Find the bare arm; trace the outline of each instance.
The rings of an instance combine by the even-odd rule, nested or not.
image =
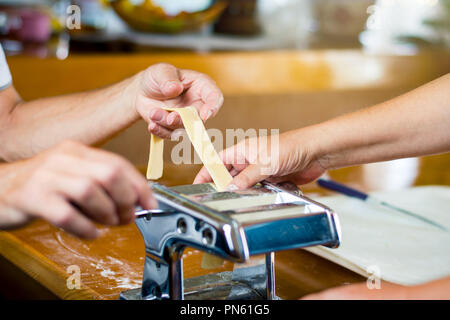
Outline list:
[[[181,121],[176,113],[170,115],[160,108],[164,106],[179,107],[193,105],[199,108],[203,121],[215,115],[223,102],[222,94],[212,79],[198,72],[178,69],[168,64],[157,64],[130,78],[109,87],[92,91],[25,102],[21,101],[20,97],[13,87],[0,92],[0,158],[9,161],[26,158],[68,139],[88,144],[99,143],[135,122],[141,117],[149,123],[149,132],[165,138],[169,137],[173,129],[181,127]]]
[[[40,99],[28,102],[21,101],[20,97],[12,86],[0,94],[1,109],[0,142],[1,140],[0,157],[8,161],[27,158],[66,139],[73,139],[86,144],[92,144],[104,140],[112,134],[128,126],[138,120],[139,115],[131,110],[131,99],[132,93],[129,87],[132,80],[128,79],[125,81],[107,88],[94,91],[64,96]]]
[[[408,299],[415,300],[450,300],[450,277],[447,277],[422,284],[413,286],[405,286],[387,283],[382,283],[381,288],[379,289],[368,289],[367,284],[363,283],[342,286],[330,289],[317,293],[308,295],[302,298],[306,300],[345,300],[364,299],[371,300],[391,300],[389,299],[402,300]]]
[[[317,147],[317,154],[326,168],[332,168],[407,157],[446,152],[450,150],[450,73],[442,77],[406,94],[376,106],[323,123],[311,128],[311,132],[315,133],[319,137]]]
[[[339,117],[323,123],[287,132],[279,136],[278,152],[272,153],[266,149],[275,150],[270,144],[263,144],[256,139],[245,140],[222,152],[222,159],[234,177],[232,184],[239,188],[247,188],[266,178],[275,182],[289,180],[301,184],[309,182],[321,176],[327,169],[360,164],[450,151],[450,73],[440,78],[399,97],[373,107]],[[203,167],[193,183],[199,183],[211,181],[209,173]],[[269,165],[262,165],[261,155],[271,154]],[[250,147],[255,142],[257,146]]]

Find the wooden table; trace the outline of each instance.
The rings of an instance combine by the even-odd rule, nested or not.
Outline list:
[[[6,297],[36,298],[87,299],[117,299],[120,291],[139,286],[141,282],[144,262],[144,245],[139,232],[134,224],[121,227],[101,228],[101,237],[94,241],[86,241],[75,238],[43,221],[37,221],[19,230],[0,233],[0,284],[0,294]],[[290,250],[276,253],[276,287],[278,295],[285,299],[294,299],[309,293],[344,284],[364,281],[363,277],[337,265],[303,250]],[[435,184],[450,185],[450,154],[421,158],[414,184]],[[205,270],[200,267],[201,259],[201,251],[188,249],[184,255],[184,273],[187,278],[213,272],[232,270],[234,264],[227,262],[220,268],[212,270]],[[185,184],[191,182],[198,167],[169,166],[161,183],[168,185]],[[370,190],[364,182],[364,171],[362,167],[345,168],[330,172],[332,177],[340,181],[352,184],[366,190]],[[66,284],[69,276],[68,267],[77,265],[81,272],[82,289],[68,289]],[[313,183],[301,188],[309,195],[324,194]],[[383,174],[378,177],[383,180]]]
[[[125,56],[73,56],[66,61],[46,60],[18,57],[8,58],[16,87],[24,99],[30,99],[91,89],[120,80],[156,62],[164,61],[210,74],[224,91],[226,102],[218,117],[208,122],[208,127],[229,128],[278,128],[282,131],[318,122],[393,97],[449,71],[448,54],[430,52],[411,57],[369,56],[357,50],[261,52],[257,53],[169,54]],[[120,291],[141,285],[144,259],[144,244],[135,225],[112,228],[101,228],[101,237],[94,241],[79,240],[41,221],[37,221],[19,230],[0,233],[0,296],[12,298],[117,299]],[[364,280],[361,276],[302,250],[291,250],[276,254],[276,279],[278,295],[287,300],[330,287]],[[123,155],[139,167],[145,164],[148,148],[148,136],[144,135],[145,126],[137,124],[109,142],[105,148]],[[450,155],[422,158],[419,166],[410,168],[417,177],[407,183],[420,185],[429,184],[450,185]],[[376,189],[362,167],[331,171],[332,177],[368,191]],[[198,167],[168,165],[162,184],[175,185],[191,183]],[[201,253],[195,250],[186,250],[184,262],[185,277],[199,276],[208,272],[200,267]],[[69,266],[79,266],[83,288],[70,290],[67,286]],[[312,196],[323,194],[314,184],[301,187]],[[209,272],[225,271],[233,268],[232,263],[225,263],[223,267]],[[383,180],[382,172],[376,178]]]

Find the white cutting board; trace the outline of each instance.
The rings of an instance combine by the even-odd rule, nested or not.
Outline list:
[[[366,277],[374,273],[374,269],[385,281],[406,285],[418,284],[450,275],[450,232],[445,232],[418,220],[392,210],[368,204],[360,200],[341,195],[315,199],[336,211],[340,219],[342,231],[342,239],[341,246],[336,249],[321,247],[308,248],[307,250],[352,270]],[[440,186],[426,186],[386,193],[372,193],[372,195],[387,202],[428,218],[444,226],[450,230],[450,187]]]

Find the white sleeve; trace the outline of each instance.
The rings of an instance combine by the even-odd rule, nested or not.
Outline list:
[[[3,49],[0,43],[0,90],[2,90],[8,87],[12,82],[12,77],[7,63]]]

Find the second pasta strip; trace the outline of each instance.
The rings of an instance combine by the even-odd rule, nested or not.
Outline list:
[[[232,180],[232,176],[228,171],[213,146],[201,119],[198,115],[196,108],[192,107],[187,107],[183,108],[163,108],[168,111],[178,112],[182,120],[184,126],[194,148],[201,160],[211,176],[215,184],[218,191],[223,191]],[[162,176],[163,170],[163,151],[164,141],[160,138],[152,135],[151,142],[149,160],[147,171],[147,179],[158,179]]]

